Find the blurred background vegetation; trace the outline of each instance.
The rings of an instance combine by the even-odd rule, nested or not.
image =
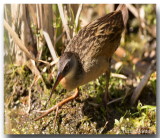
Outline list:
[[[67,92],[59,85],[51,100],[46,107],[46,102],[49,96],[57,71],[56,65],[58,58],[63,52],[70,39],[76,35],[79,30],[93,20],[113,11],[117,8],[118,4],[41,4],[6,4],[4,7],[4,66],[5,70],[4,79],[4,98],[5,118],[4,122],[5,128],[4,132],[7,134],[155,134],[156,132],[156,5],[152,4],[127,4],[129,12],[129,18],[128,23],[121,40],[121,44],[113,56],[111,69],[112,71],[109,89],[112,100],[117,99],[117,102],[110,104],[107,111],[103,106],[102,99],[105,88],[105,77],[104,75],[80,88],[80,95],[76,100],[65,105],[58,112],[58,116],[53,113],[36,122],[34,120],[40,110],[48,109],[58,102],[70,95],[73,92]],[[106,114],[110,114],[108,118]]]

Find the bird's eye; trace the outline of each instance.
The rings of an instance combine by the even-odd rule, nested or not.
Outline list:
[[[68,63],[65,67],[65,71],[67,72],[69,70],[70,66]]]

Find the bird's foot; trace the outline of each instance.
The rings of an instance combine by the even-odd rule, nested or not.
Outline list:
[[[74,94],[71,96],[63,100],[52,107],[50,109],[42,111],[38,111],[42,113],[42,115],[33,120],[35,120],[36,121],[46,116],[50,113],[55,110],[57,110],[56,113],[57,114],[59,108],[63,106],[61,105],[63,105],[68,102],[74,99],[78,96],[79,90],[78,92],[78,88],[77,88]]]

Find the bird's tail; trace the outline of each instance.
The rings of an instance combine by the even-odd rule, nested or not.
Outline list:
[[[124,25],[126,26],[128,19],[128,10],[126,5],[125,4],[121,4],[117,7],[116,11],[119,11],[119,9],[122,13]]]

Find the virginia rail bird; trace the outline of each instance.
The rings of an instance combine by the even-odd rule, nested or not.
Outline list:
[[[110,72],[110,64],[111,58],[113,54],[118,47],[120,43],[121,37],[121,35],[127,23],[128,17],[128,11],[126,5],[122,4],[123,5],[119,5],[116,11],[110,13],[102,17],[95,20],[84,27],[79,31],[77,35],[75,35],[66,47],[65,51],[64,52],[61,56],[58,63],[58,74],[54,85],[52,91],[53,93],[53,91],[60,82],[64,88],[68,90],[72,90],[91,81],[95,79],[104,73],[106,73],[107,79],[106,90],[104,98],[105,102],[107,101],[108,97],[108,87]],[[42,117],[54,110],[60,107],[67,102],[74,99],[78,96],[78,89],[76,89],[75,94],[70,97],[58,103],[53,107],[47,110],[46,111],[42,116],[36,119],[37,120]]]

